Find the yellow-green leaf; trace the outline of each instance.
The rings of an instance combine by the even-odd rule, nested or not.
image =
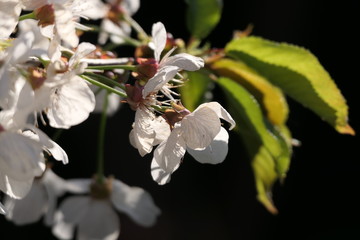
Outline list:
[[[355,133],[348,123],[348,107],[343,96],[333,80],[314,55],[307,50],[303,48],[285,43],[279,43],[267,40],[257,37],[243,37],[245,38],[236,39],[230,42],[225,49],[227,55],[243,61],[280,88],[288,95],[316,113],[317,115],[330,124],[339,132],[345,134],[353,134]]]
[[[262,76],[253,69],[248,66],[243,62],[225,58],[214,62],[209,66],[214,72],[221,76],[228,77],[238,82],[250,92],[256,99],[260,104],[267,117],[272,124],[278,125],[282,125],[286,122],[288,115],[288,106],[284,95],[280,89],[275,86]]]
[[[225,77],[220,77],[216,82],[221,87],[225,94],[227,101],[227,107],[237,124],[236,132],[240,135],[252,162],[252,166],[254,171],[255,181],[258,194],[257,195],[258,200],[263,203],[268,210],[273,213],[277,212],[276,207],[273,205],[271,197],[271,189],[276,180],[283,179],[288,169],[291,156],[291,148],[286,140],[288,135],[282,128],[273,126],[264,116],[260,107],[255,98],[244,88],[240,84],[233,80]]]
[[[207,72],[201,71],[196,71],[192,72],[187,72],[188,81],[181,87],[179,88],[183,105],[189,110],[192,111],[196,109],[200,104],[204,102],[206,93],[209,89],[209,85],[211,84],[211,81]]]
[[[274,204],[272,200],[272,194],[271,190],[275,181],[277,180],[277,174],[275,170],[275,164],[274,160],[271,155],[268,151],[264,146],[260,146],[257,151],[254,155],[251,164],[254,172],[256,189],[257,189],[257,198],[265,207],[268,211],[274,214],[278,214],[278,211]]]

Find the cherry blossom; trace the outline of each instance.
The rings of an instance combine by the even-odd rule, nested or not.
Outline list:
[[[222,162],[226,156],[227,150],[228,135],[221,125],[220,118],[230,123],[230,130],[235,126],[235,122],[227,111],[217,102],[203,103],[192,113],[180,105],[174,105],[175,110],[172,111],[168,118],[169,122],[172,126],[172,131],[168,138],[159,144],[155,150],[151,166],[153,179],[160,184],[164,184],[170,181],[171,174],[178,168],[187,149],[190,149],[193,156],[196,160],[202,163],[207,163],[216,164]]]

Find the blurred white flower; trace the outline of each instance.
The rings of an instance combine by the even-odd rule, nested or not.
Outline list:
[[[149,227],[155,224],[157,216],[160,214],[160,210],[154,203],[152,198],[149,193],[138,187],[131,187],[116,179],[108,178],[101,184],[90,179],[74,180],[68,180],[73,184],[79,186],[79,190],[82,189],[84,193],[90,193],[90,196],[75,196],[69,197],[62,202],[55,215],[55,221],[52,230],[53,234],[60,239],[72,239],[76,228],[77,228],[77,239],[104,239],[108,240],[117,239],[120,233],[120,222],[116,210],[125,213],[138,224],[145,227]]]
[[[4,204],[7,212],[6,217],[8,220],[13,222],[17,225],[23,225],[33,223],[39,221],[43,216],[45,225],[49,226],[53,224],[54,213],[57,206],[57,199],[61,196],[67,191],[68,191],[69,187],[66,181],[58,176],[49,168],[47,168],[42,176],[35,179],[33,183],[32,187],[28,194],[22,199],[14,199],[8,196],[5,197]]]
[[[128,37],[131,32],[131,27],[123,17],[124,14],[131,16],[136,13],[140,6],[140,0],[106,0],[107,9],[107,16],[103,18],[100,24],[100,32],[98,40],[99,44],[105,44],[109,37],[113,43],[120,44],[124,43],[124,37]]]
[[[43,34],[51,39],[58,37],[71,47],[75,48],[79,43],[79,38],[76,33],[76,29],[88,30],[88,28],[78,22],[81,17],[95,20],[104,17],[106,14],[106,9],[104,4],[99,0],[43,0],[43,5],[35,9],[35,15],[37,20],[39,20],[38,26],[39,25]]]
[[[107,95],[108,101],[108,105],[106,111],[107,115],[109,116],[113,116],[119,109],[121,105],[121,98],[119,95],[112,93],[111,93]],[[101,113],[103,108],[104,98],[105,98],[106,90],[101,90],[96,94],[95,99],[96,97],[96,104],[93,113]],[[97,89],[92,91],[98,91],[96,90],[100,89],[94,86],[91,86],[92,89]]]

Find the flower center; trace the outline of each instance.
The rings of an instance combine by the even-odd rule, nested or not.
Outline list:
[[[147,81],[155,75],[158,70],[159,66],[158,62],[153,58],[138,58],[135,60],[139,63],[138,64],[135,71],[132,72],[132,76],[139,80],[140,80],[140,85],[145,85]]]
[[[92,184],[90,186],[90,194],[92,198],[97,199],[109,199],[110,196],[112,191],[112,182],[113,178],[111,177],[110,177],[101,182],[94,180]]]
[[[113,22],[114,23],[118,25],[119,25],[119,20],[121,20],[122,19],[125,12],[123,8],[121,7],[120,2],[122,1],[116,1],[115,3],[110,5],[110,8],[107,14],[107,18]]]
[[[42,86],[46,79],[46,74],[44,69],[36,67],[29,67],[28,70],[29,73],[28,80],[31,85],[33,90],[39,89]]]
[[[171,105],[173,109],[167,109],[164,114],[163,116],[170,126],[171,129],[175,128],[174,127],[175,123],[180,121],[187,115],[191,113],[188,109],[186,109],[179,101],[178,103],[172,102]]]

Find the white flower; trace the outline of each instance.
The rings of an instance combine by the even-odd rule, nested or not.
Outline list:
[[[48,226],[52,225],[54,216],[54,213],[57,206],[57,198],[63,195],[69,188],[65,180],[56,175],[51,169],[47,168],[43,175],[35,180],[30,191],[24,198],[20,199],[14,199],[10,197],[6,196],[4,203],[7,211],[6,218],[11,221],[18,225],[23,225],[33,223],[39,221],[41,217],[44,217],[44,223]]]
[[[153,39],[155,63],[149,62],[152,67],[157,66],[158,68],[154,76],[147,81],[144,87],[135,86],[135,92],[127,95],[135,95],[133,102],[137,104],[134,108],[136,109],[135,119],[132,130],[130,134],[130,141],[133,146],[138,149],[141,156],[151,152],[153,147],[169,136],[170,132],[170,128],[166,122],[162,117],[158,117],[150,110],[152,105],[157,105],[157,93],[161,90],[168,98],[173,99],[170,93],[172,93],[166,84],[176,76],[181,70],[195,71],[204,66],[204,60],[186,53],[182,53],[169,57],[173,51],[169,51],[160,61],[160,56],[165,46],[167,37],[165,28],[163,24],[159,22],[153,25],[152,30],[152,35]]]
[[[79,124],[88,118],[89,114],[94,110],[95,104],[95,97],[87,82],[77,75],[83,72],[87,64],[79,61],[94,50],[95,50],[95,46],[89,43],[83,42],[78,47],[71,58],[70,58],[68,63],[65,63],[61,60],[56,60],[50,63],[46,70],[47,74],[46,79],[42,85],[37,89],[35,91],[35,107],[37,111],[45,110],[50,126],[57,128],[69,128],[72,126]]]
[[[136,222],[142,226],[148,227],[153,225],[160,212],[159,208],[155,205],[149,193],[138,187],[130,187],[118,180],[112,180],[108,179],[106,183],[102,185],[98,183],[94,183],[89,179],[87,180],[77,180],[78,184],[82,187],[84,193],[89,192],[91,186],[91,196],[73,196],[68,198],[63,201],[55,215],[55,221],[52,231],[55,236],[61,239],[72,239],[74,234],[75,228],[77,228],[77,239],[104,239],[108,240],[117,239],[120,233],[120,222],[116,210],[126,213]],[[74,180],[72,183],[77,184]]]
[[[183,70],[192,71],[200,70],[199,69],[204,66],[204,62],[202,58],[191,55],[186,53],[182,53],[170,56],[174,49],[170,51],[160,60],[160,56],[166,44],[166,38],[167,40],[166,31],[164,25],[160,22],[153,24],[152,31],[152,41],[154,48],[154,55],[155,59],[159,64],[157,73],[150,79],[149,79],[144,88],[143,93],[143,98],[146,98],[150,93],[154,92],[156,93],[164,87],[168,82],[174,78],[177,73]],[[163,93],[166,94],[166,89]]]
[[[228,138],[228,134],[224,132],[219,118],[222,118],[231,124],[230,130],[235,126],[235,122],[227,111],[217,102],[211,102],[200,105],[194,112],[190,113],[185,110],[185,111],[179,113],[184,115],[182,119],[174,124],[173,128],[169,137],[164,141],[160,143],[154,152],[154,155],[151,166],[153,179],[160,184],[164,184],[170,181],[171,174],[178,168],[187,149],[191,149],[191,153],[195,159],[202,163],[207,163],[216,164],[222,162],[226,156],[228,150],[227,146]]]

